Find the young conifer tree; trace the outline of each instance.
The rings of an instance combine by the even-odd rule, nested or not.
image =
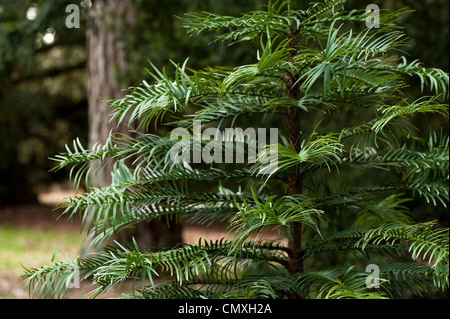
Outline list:
[[[448,229],[432,219],[424,220],[405,204],[414,198],[423,198],[430,206],[448,205],[448,137],[441,131],[431,131],[426,139],[411,124],[411,119],[429,112],[448,120],[448,74],[438,69],[424,67],[419,61],[409,61],[401,55],[406,38],[397,21],[405,11],[379,13],[379,28],[365,26],[370,14],[366,9],[345,11],[345,0],[325,0],[311,4],[307,10],[296,10],[294,1],[270,2],[260,10],[234,17],[208,13],[188,14],[184,21],[189,35],[214,30],[222,31],[216,38],[230,44],[230,51],[242,41],[254,41],[258,46],[254,64],[231,67],[210,67],[199,70],[189,70],[186,62],[174,65],[174,74],[152,68],[153,82],[131,88],[128,95],[111,103],[113,111],[111,120],[119,123],[125,118],[141,123],[132,135],[113,135],[89,151],[77,140],[67,152],[56,156],[56,170],[70,166],[75,185],[85,180],[90,192],[66,200],[62,205],[66,217],[80,213],[94,245],[103,248],[93,256],[26,270],[22,276],[32,295],[62,297],[67,291],[67,283],[78,270],[81,279],[96,283],[93,297],[130,278],[140,282],[126,297],[131,298],[396,298],[407,292],[418,295],[448,289]],[[195,163],[192,158],[196,152],[204,151],[210,141],[202,139],[198,146],[192,129],[197,122],[206,128],[278,128],[278,138],[271,153],[278,161],[262,161],[271,145],[259,151],[255,163]],[[128,245],[110,242],[111,237],[124,229],[155,218],[172,219],[205,225],[220,221],[228,223],[229,236],[217,241],[198,240],[198,244],[185,244],[160,250],[139,248],[135,242]],[[98,188],[90,178],[93,171],[101,170],[104,158],[112,158],[115,163],[110,187]],[[223,134],[216,141],[217,150],[236,150],[243,143],[248,151],[252,139]],[[181,141],[170,138],[170,131],[185,127],[184,142],[190,157],[178,162],[170,154]],[[410,77],[421,80],[422,97],[410,101],[403,92]],[[169,128],[166,135],[145,134],[146,127],[163,120]],[[275,231],[281,240],[267,239],[266,231]],[[135,159],[128,167],[125,159]],[[154,282],[165,275],[167,280]]]

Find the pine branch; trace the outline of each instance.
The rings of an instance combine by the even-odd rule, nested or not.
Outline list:
[[[448,271],[439,273],[436,274],[430,267],[415,263],[396,263],[380,267],[380,277],[384,278],[389,281],[389,286],[391,289],[389,294],[393,298],[403,293],[407,292],[423,297],[423,293],[431,291],[436,287],[443,290],[448,288]]]
[[[291,231],[292,223],[302,223],[303,225],[311,227],[314,231],[319,232],[315,219],[320,217],[323,212],[315,208],[312,202],[299,196],[287,196],[276,200],[275,196],[271,196],[264,202],[260,202],[253,191],[253,201],[249,202],[244,199],[242,204],[239,208],[239,212],[234,215],[230,222],[230,229],[233,245],[231,250],[239,249],[252,234],[256,234],[257,238],[263,231],[269,227],[273,229],[279,229],[289,236],[292,236]]]
[[[382,293],[376,292],[372,292],[365,284],[367,276],[367,273],[352,273],[354,266],[347,269],[332,269],[305,273],[298,276],[298,280],[299,290],[301,291],[304,298],[325,299],[387,299]]]
[[[425,85],[429,86],[430,91],[434,91],[436,95],[442,93],[442,97],[444,100],[448,99],[449,75],[445,72],[439,69],[433,68],[425,68],[419,60],[416,60],[408,64],[406,58],[402,57],[402,61],[397,67],[397,71],[412,76],[416,76],[420,78],[422,91],[423,93]]]
[[[157,120],[162,119],[167,112],[176,112],[186,108],[189,104],[191,100],[210,94],[217,94],[219,89],[211,85],[211,83],[206,84],[203,80],[200,73],[194,72],[191,76],[187,74],[186,69],[187,59],[181,67],[172,62],[175,67],[175,72],[174,79],[170,78],[164,69],[160,71],[151,63],[154,73],[148,71],[155,81],[154,85],[143,81],[140,87],[130,88],[131,93],[122,98],[111,103],[111,107],[114,108],[111,116],[111,120],[115,120],[119,123],[122,122],[126,114],[130,114],[129,124],[139,118],[139,129],[147,128],[150,123],[153,119]]]
[[[416,224],[395,223],[393,224],[384,224],[368,230],[346,230],[341,232],[331,233],[310,242],[307,249],[306,256],[310,256],[323,250],[336,249],[338,250],[343,247],[350,247],[364,251],[366,248],[374,246],[385,246],[389,249],[391,245],[410,253],[413,260],[420,258],[424,259],[428,257],[428,262],[431,266],[431,269],[438,269],[439,272],[444,265],[448,264],[448,229],[435,229],[432,223]]]

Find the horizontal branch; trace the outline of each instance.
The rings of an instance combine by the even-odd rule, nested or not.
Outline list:
[[[27,81],[45,78],[46,77],[53,77],[58,76],[62,74],[71,72],[75,70],[78,70],[86,68],[86,60],[83,60],[73,65],[57,68],[52,68],[40,73],[35,73],[20,77],[12,80],[12,83],[15,84]]]

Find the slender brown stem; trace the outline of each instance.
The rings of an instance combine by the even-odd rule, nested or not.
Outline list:
[[[289,247],[291,250],[291,254],[289,257],[289,273],[292,274],[294,273],[303,272],[302,245],[302,227],[301,223],[294,223],[292,228],[291,237],[289,240]],[[298,110],[289,110],[288,114],[289,116],[289,138],[294,147],[297,152],[300,152],[300,116]],[[288,189],[288,195],[301,194],[302,192],[302,177],[298,175],[287,177]]]
[[[288,268],[289,274],[302,273],[304,270],[303,263],[302,236],[302,223],[293,223],[288,244],[289,252]],[[301,147],[301,109],[292,107],[288,109],[288,129],[289,139],[296,151],[300,153]],[[299,86],[298,75],[294,76],[295,77],[285,76],[283,79],[287,92],[287,97],[298,100],[301,98]],[[302,192],[302,177],[297,174],[287,178],[288,190],[288,195],[301,194]],[[291,40],[289,44],[291,47],[290,56],[291,60],[296,54],[295,46],[297,35],[296,33],[291,33],[290,36]],[[292,294],[288,297],[294,299],[300,298],[297,294]]]

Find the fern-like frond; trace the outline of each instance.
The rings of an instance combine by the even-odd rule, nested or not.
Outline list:
[[[384,246],[388,248],[396,248],[408,252],[413,260],[417,260],[418,258],[427,259],[432,269],[443,269],[448,263],[448,229],[436,229],[431,223],[419,224],[413,224],[396,223],[392,224],[384,224],[374,228],[366,230],[347,230],[340,232],[332,233],[325,235],[310,242],[307,251],[307,256],[323,251],[329,251],[346,247],[363,251],[374,246]]]
[[[372,129],[377,132],[383,129],[383,128],[388,122],[397,117],[402,117],[406,115],[410,115],[420,113],[436,113],[441,115],[445,118],[448,118],[448,105],[435,102],[436,98],[427,99],[426,97],[417,100],[410,104],[405,99],[400,103],[393,106],[385,105],[377,109],[383,115],[372,125]]]
[[[352,271],[356,268],[352,266],[347,269],[333,269],[309,272],[299,275],[298,280],[299,289],[304,297],[304,298],[325,299],[386,299],[383,293],[371,291],[371,289],[366,285],[367,273],[356,272]]]
[[[290,229],[293,223],[301,223],[306,226],[310,227],[317,232],[320,232],[315,221],[323,212],[317,209],[313,206],[313,202],[302,197],[288,196],[278,199],[272,195],[263,202],[259,200],[253,191],[253,201],[243,200],[242,204],[238,206],[239,210],[230,221],[230,234],[233,245],[233,250],[240,248],[250,235],[255,235],[258,237],[265,230],[269,228],[280,231],[280,235],[284,233],[284,236],[291,236]]]
[[[67,256],[68,261],[56,262],[54,260],[55,256],[58,251],[53,254],[51,261],[51,266],[43,266],[40,268],[24,269],[24,273],[20,275],[20,280],[22,281],[26,280],[25,289],[28,289],[30,297],[36,296],[40,298],[61,298],[66,295],[74,278],[77,280],[82,278],[86,273],[85,270],[81,271],[77,260],[72,260]]]
[[[436,68],[427,68],[423,67],[422,63],[418,60],[408,63],[407,59],[402,56],[402,62],[398,66],[396,71],[407,74],[411,76],[416,76],[420,78],[422,91],[424,91],[425,86],[429,86],[430,91],[434,91],[436,95],[442,93],[443,100],[448,99],[449,75],[448,73]]]
[[[269,178],[277,172],[285,170],[302,164],[302,169],[306,170],[312,167],[323,165],[329,168],[331,164],[341,160],[341,154],[343,150],[343,145],[338,142],[338,135],[334,133],[321,136],[314,132],[309,136],[308,140],[302,142],[301,150],[297,152],[291,142],[286,143],[287,146],[282,145],[278,145],[277,154],[278,161],[266,164],[259,161],[251,167],[252,172],[261,172],[262,168],[271,172],[267,178]],[[259,153],[258,160],[261,155],[265,156],[265,154]]]
[[[176,112],[185,109],[191,100],[205,95],[218,93],[219,88],[211,86],[211,84],[206,85],[200,76],[196,73],[189,75],[186,70],[187,59],[181,67],[172,62],[175,67],[175,74],[173,79],[168,75],[164,69],[160,71],[151,63],[154,73],[149,72],[155,81],[155,84],[150,84],[145,81],[139,86],[131,89],[131,93],[122,98],[111,103],[113,110],[110,120],[116,120],[119,124],[129,113],[129,124],[139,118],[139,128],[143,129],[147,127],[153,119],[160,120],[168,112]]]
[[[256,114],[274,113],[273,101],[268,97],[254,95],[236,94],[229,94],[224,96],[209,96],[202,99],[197,105],[201,108],[193,114],[185,115],[183,118],[168,124],[169,125],[180,126],[188,128],[192,127],[194,119],[202,122],[202,124],[207,124],[212,122],[216,122],[219,129],[224,119],[231,118],[233,119],[232,124],[240,116],[253,116]],[[281,113],[281,109],[276,111]]]
[[[152,252],[142,252],[134,241],[128,249],[116,242],[117,247],[107,246],[93,257],[66,262],[54,263],[50,266],[44,266],[38,269],[28,269],[21,279],[28,280],[27,287],[35,287],[29,292],[33,295],[59,297],[64,296],[68,289],[67,283],[77,270],[82,275],[81,280],[90,277],[97,286],[91,293],[94,297],[109,290],[126,279],[141,280],[143,290],[149,283],[153,290],[156,286],[153,279],[166,273],[175,278],[177,285],[182,286],[183,282],[187,284],[193,280],[199,280],[203,277],[221,278],[232,274],[231,279],[235,278],[236,270],[243,271],[252,264],[252,257],[258,263],[262,255],[270,260],[272,255],[277,260],[278,251],[285,248],[269,243],[249,243],[243,246],[235,257],[242,260],[236,263],[227,256],[232,243],[226,241],[206,242],[200,238],[197,245],[186,245],[182,247]],[[42,286],[40,290],[36,290],[38,286]]]
[[[322,92],[327,93],[330,89],[330,85],[332,81],[336,82],[338,87],[342,89],[346,86],[351,86],[346,81],[347,77],[352,78],[359,78],[365,85],[375,86],[399,78],[394,72],[389,72],[380,68],[374,68],[364,66],[375,62],[369,60],[378,54],[382,54],[401,45],[403,37],[402,33],[395,31],[384,34],[371,33],[371,29],[354,36],[352,30],[341,33],[339,28],[330,28],[327,41],[324,48],[316,49],[308,49],[302,54],[298,56],[301,61],[305,61],[304,55],[309,57],[308,61],[309,65],[307,70],[299,79],[302,87],[307,93],[319,79],[323,79],[323,87]],[[355,75],[355,70],[362,73],[359,77]],[[307,67],[304,63],[302,67]],[[368,80],[373,77],[371,81]]]
[[[160,204],[171,205],[176,205],[180,204],[189,205],[198,204],[204,202],[222,202],[226,201],[232,203],[236,200],[240,201],[246,196],[242,194],[216,193],[187,193],[175,183],[164,182],[164,183],[156,183],[151,186],[141,187],[137,187],[126,189],[119,187],[113,186],[105,188],[93,188],[90,193],[80,195],[70,198],[59,206],[65,209],[62,214],[68,214],[70,218],[78,212],[82,212],[82,222],[88,231],[95,230],[96,234],[102,222],[104,230],[108,228],[108,222],[112,225],[116,225],[118,219],[134,218],[139,221],[141,219],[136,215],[139,211],[134,208],[145,206],[154,212],[154,217],[158,217],[170,214],[177,214],[178,211],[170,209],[164,210],[164,205],[154,210],[151,208]],[[144,189],[148,191],[144,193]]]
[[[247,87],[258,88],[260,83],[262,85],[266,82],[272,82],[276,85],[281,77],[294,71],[294,66],[288,60],[290,50],[288,41],[282,41],[275,46],[270,38],[265,43],[261,40],[261,50],[262,52],[257,55],[258,62],[255,64],[240,66],[238,67],[224,79],[221,88],[221,93],[236,91],[236,87],[244,85]]]
[[[378,152],[375,148],[361,150],[353,149],[349,160],[342,161],[342,164],[351,166],[372,167],[414,167],[417,171],[423,169],[428,169],[445,170],[448,162],[448,147],[442,147],[442,145],[437,145],[435,149],[425,152],[417,151],[406,142],[401,148],[388,150],[384,152]]]
[[[289,31],[289,27],[293,23],[299,24],[299,20],[295,13],[289,18],[283,13],[287,5],[287,1],[280,3],[269,1],[266,11],[253,11],[238,17],[225,16],[207,12],[185,14],[184,22],[184,26],[187,30],[188,34],[192,35],[207,31],[218,30],[227,30],[226,32],[216,37],[216,41],[237,41],[258,39],[263,35],[270,31],[273,36],[280,35],[287,35]]]
[[[412,213],[404,206],[402,204],[409,201],[409,199],[401,198],[402,194],[393,194],[381,201],[374,203],[367,201],[355,204],[356,207],[359,211],[353,224],[354,228],[363,227],[372,227],[376,225],[395,223],[409,223],[413,222]]]
[[[411,262],[409,263],[394,263],[386,265],[380,267],[380,276],[388,281],[389,288],[389,293],[392,298],[397,297],[402,294],[407,293],[416,295],[422,297],[424,293],[431,291],[436,287],[443,290],[447,288],[449,284],[448,277],[448,267],[446,272],[436,273],[428,266],[417,263]]]
[[[392,136],[391,129],[394,127],[405,127],[405,132],[407,123],[397,120],[409,115],[413,115],[419,113],[436,113],[448,118],[448,105],[444,104],[436,103],[434,98],[428,99],[422,98],[410,104],[405,100],[395,105],[385,105],[378,107],[377,111],[380,113],[380,116],[371,120],[353,127],[343,129],[340,133],[340,141],[354,136],[371,134],[369,138],[365,137],[370,141],[373,141],[373,145],[368,144],[364,147],[377,146],[377,136],[381,135],[385,140]],[[389,127],[388,134],[384,132],[385,127]]]
[[[389,224],[383,225],[365,232],[363,237],[358,240],[355,245],[363,250],[367,244],[378,244],[382,242],[387,242],[393,245],[398,241],[403,242],[407,245],[408,250],[411,254],[412,259],[420,258],[424,259],[428,258],[430,265],[433,261],[432,269],[441,269],[442,265],[448,265],[449,246],[448,245],[449,240],[448,233],[448,229],[434,229],[432,223],[415,225],[395,224]]]
[[[137,168],[143,165],[155,167],[165,166],[168,157],[167,153],[173,147],[176,142],[156,135],[139,133],[134,131],[137,136],[135,137],[119,134],[110,133],[106,141],[100,142],[93,146],[91,150],[86,150],[78,140],[73,141],[73,150],[66,144],[66,153],[62,153],[51,159],[58,163],[50,171],[57,171],[66,167],[71,167],[70,173],[70,177],[77,189],[84,180],[87,189],[96,184],[92,177],[101,174],[105,168],[105,159],[110,158],[118,161],[133,158],[133,165]],[[171,161],[171,167],[177,164]]]

